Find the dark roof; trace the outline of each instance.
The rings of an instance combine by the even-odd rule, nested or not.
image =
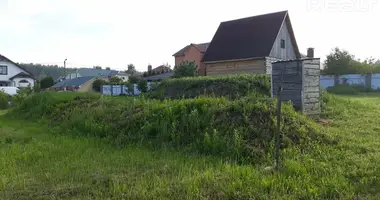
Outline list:
[[[90,77],[81,77],[70,79],[69,79],[59,82],[52,86],[54,88],[58,87],[75,86],[73,87],[77,86],[80,86],[84,84],[95,77],[88,76]]]
[[[30,74],[23,72],[21,72],[17,74],[16,75],[11,77],[12,78],[8,78],[11,80],[18,77],[27,77],[35,79],[34,78],[31,74]]]
[[[77,70],[77,73],[81,75],[79,76],[86,77],[90,76],[95,77],[108,77],[116,75],[118,72],[115,70],[98,69],[88,68],[81,68]]]
[[[161,80],[163,79],[172,77],[174,74],[174,72],[168,72],[160,74],[147,77],[142,78],[146,80],[148,81],[152,81]]]
[[[234,20],[230,21],[222,22],[216,32],[201,62],[204,62],[230,60],[257,58],[263,58],[269,55],[279,32],[282,24],[287,16],[288,12],[286,11],[282,11],[280,12],[272,13]],[[292,34],[292,29],[290,26],[289,30]]]
[[[16,63],[4,56],[0,54],[0,61],[5,61],[9,62],[25,71],[25,72],[29,73],[31,78],[35,79],[33,75],[34,74],[30,72],[30,71]]]
[[[176,57],[177,56],[184,56],[185,54],[185,53],[190,46],[194,46],[196,48],[201,52],[203,53],[206,52],[207,49],[210,43],[206,43],[194,44],[193,43],[191,44],[186,46],[174,54],[172,55]]]

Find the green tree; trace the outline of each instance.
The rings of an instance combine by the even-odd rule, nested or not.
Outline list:
[[[130,76],[129,79],[129,83],[134,84],[139,83],[137,82],[141,79],[139,77],[135,76]]]
[[[362,61],[359,59],[355,59],[355,56],[349,53],[348,51],[339,49],[340,48],[336,47],[332,51],[327,57],[324,64],[325,64],[324,68],[322,71],[323,74],[327,75],[331,75],[354,74],[362,74],[375,73],[380,72],[380,62],[371,57],[366,59]]]
[[[147,81],[143,79],[141,79],[138,81],[137,88],[143,93],[147,92],[148,88]]]
[[[40,81],[40,85],[41,89],[45,89],[50,87],[54,85],[54,81],[52,77],[50,76],[48,76],[44,78]]]
[[[128,66],[128,70],[126,72],[131,75],[136,75],[136,71],[137,72],[134,65],[132,64],[128,64],[127,68]]]
[[[108,82],[102,79],[96,79],[93,83],[92,87],[93,89],[94,90],[98,92],[102,91],[101,90],[101,88],[103,85],[107,85],[108,83]]]
[[[187,62],[187,61],[182,63],[178,66],[175,66],[174,69],[174,77],[176,78],[183,77],[196,76],[198,75],[197,66],[195,63],[196,62]]]
[[[122,79],[116,76],[109,78],[109,83],[112,85],[119,85],[123,82]]]

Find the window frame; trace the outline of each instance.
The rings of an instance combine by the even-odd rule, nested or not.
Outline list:
[[[5,73],[2,72],[2,70],[0,70],[0,75],[8,75],[8,66],[6,65],[0,65],[0,68],[5,68]]]
[[[285,49],[285,45],[286,47],[285,42],[285,41],[286,40],[282,39],[280,41],[280,47],[281,49]]]

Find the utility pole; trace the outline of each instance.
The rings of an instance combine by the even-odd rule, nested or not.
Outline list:
[[[64,61],[64,79],[66,79],[66,65],[67,57]]]

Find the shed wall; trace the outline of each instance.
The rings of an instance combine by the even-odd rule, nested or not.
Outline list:
[[[239,74],[243,73],[260,74],[266,74],[265,59],[261,59],[259,60],[238,61],[222,62],[210,64],[207,64],[207,69],[206,67],[207,72],[207,76],[223,75],[230,74]]]

